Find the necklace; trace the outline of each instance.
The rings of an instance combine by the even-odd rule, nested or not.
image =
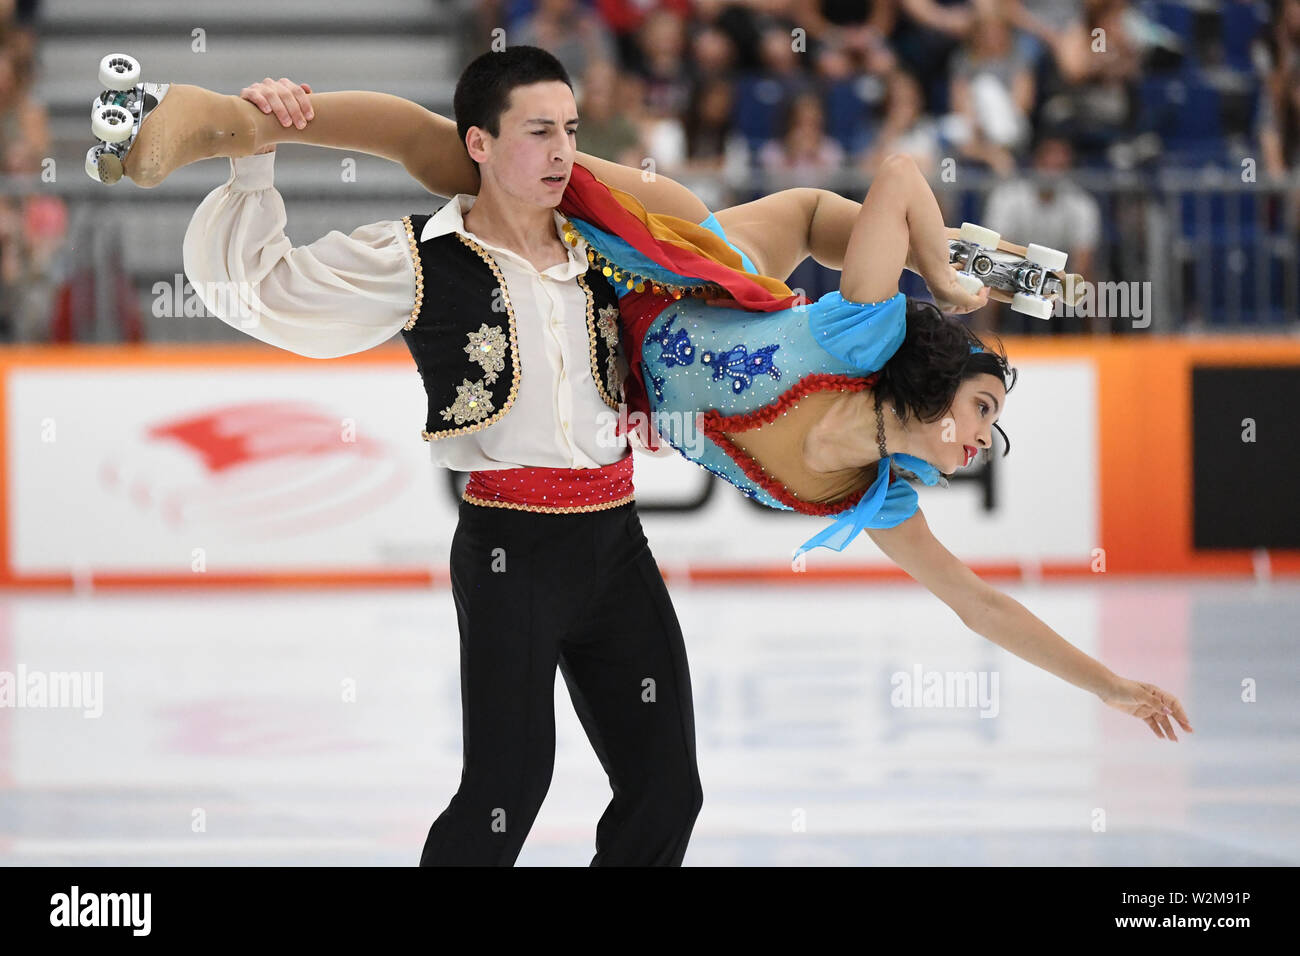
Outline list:
[[[874,404],[877,422],[877,442],[880,455],[882,461],[889,456],[885,444],[884,423],[882,411],[881,397],[877,391],[874,397]],[[896,406],[891,404],[893,410],[896,417],[902,423],[902,419],[897,410]]]

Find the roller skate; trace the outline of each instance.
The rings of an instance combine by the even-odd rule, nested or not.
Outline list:
[[[1000,240],[1000,233],[968,222],[962,224],[958,237],[949,240],[950,264],[956,268],[958,281],[967,292],[976,293],[982,285],[990,288],[990,297],[1010,303],[1012,310],[1044,319],[1051,318],[1057,298],[1069,305],[1075,305],[1084,295],[1082,276],[1063,272],[1068,255],[1064,252],[1035,244],[1024,247]]]
[[[110,54],[101,61],[98,78],[103,91],[92,100],[91,127],[99,142],[89,149],[84,166],[88,175],[100,183],[113,184],[125,176],[141,187],[151,188],[161,183],[172,170],[204,158],[215,156],[246,156],[255,150],[255,129],[251,118],[237,108],[238,98],[226,96],[193,85],[141,82],[140,62],[125,54]]]

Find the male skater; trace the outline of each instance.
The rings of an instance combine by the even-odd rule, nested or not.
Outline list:
[[[620,403],[623,370],[617,346],[617,295],[587,259],[585,242],[563,243],[559,206],[575,157],[576,105],[567,72],[552,55],[532,46],[480,55],[462,73],[453,98],[458,132],[482,179],[478,195],[458,194],[435,214],[377,222],[294,249],[284,233],[285,209],[273,182],[273,145],[264,154],[232,159],[232,177],[201,203],[184,238],[185,270],[194,288],[256,288],[253,327],[212,307],[223,320],[266,343],[321,359],[365,350],[402,331],[429,395],[424,436],[438,465],[470,473],[451,547],[450,570],[460,633],[463,766],[459,789],[429,830],[420,865],[514,863],[550,785],[554,754],[554,676],[557,663],[588,737],[609,777],[613,796],[597,827],[594,865],[680,865],[702,800],[695,750],[692,696],[682,631],[636,513],[627,437],[610,444],[600,422]]]

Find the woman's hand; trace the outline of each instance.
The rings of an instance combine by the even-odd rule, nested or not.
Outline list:
[[[1178,741],[1168,717],[1172,716],[1185,731],[1194,732],[1180,703],[1176,697],[1153,684],[1121,678],[1110,688],[1099,696],[1104,703],[1146,722],[1157,736]]]
[[[247,87],[239,95],[267,113],[274,113],[284,127],[293,125],[300,129],[304,128],[314,115],[308,96],[312,92],[309,84],[297,84],[283,77],[277,82],[268,77],[262,81]],[[255,155],[275,151],[275,144],[271,144],[255,151]]]
[[[941,312],[952,314],[963,314],[975,311],[987,304],[990,294],[990,287],[984,286],[975,294],[967,292],[957,281],[957,270],[949,264],[944,272],[933,278],[924,276],[937,305]]]

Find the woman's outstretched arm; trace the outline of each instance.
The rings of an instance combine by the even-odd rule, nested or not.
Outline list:
[[[429,191],[448,197],[461,193],[476,194],[480,188],[479,170],[466,151],[454,121],[399,96],[369,91],[311,92],[309,87],[285,79],[274,81],[268,79],[243,89],[240,97],[257,107],[257,136],[259,148],[281,142],[298,142],[368,153],[398,162]],[[707,206],[686,187],[668,177],[653,173],[648,180],[642,171],[580,152],[575,159],[605,184],[635,196],[649,212],[701,222],[710,214]]]
[[[1153,684],[1122,678],[1060,636],[1015,599],[986,583],[935,538],[919,508],[910,518],[890,529],[866,529],[871,538],[892,561],[947,604],[968,628],[1019,657],[1096,696],[1106,704],[1145,721],[1156,736],[1177,741],[1170,717],[1185,731],[1194,732],[1178,698]]]

